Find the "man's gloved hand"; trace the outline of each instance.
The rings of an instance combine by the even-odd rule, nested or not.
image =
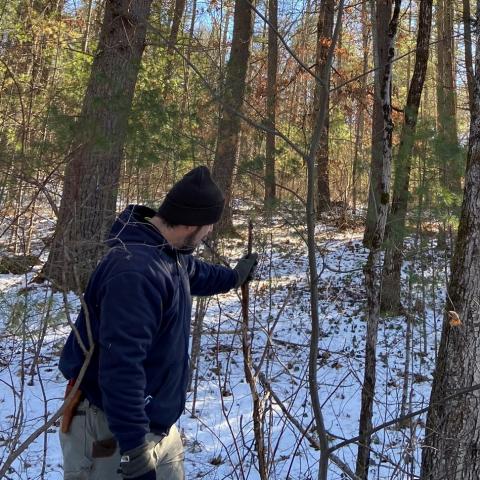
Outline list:
[[[234,269],[237,274],[238,278],[235,288],[236,288],[242,285],[253,278],[253,275],[258,262],[258,253],[250,253],[252,254],[247,254],[242,257],[237,264]]]
[[[156,480],[155,461],[152,454],[152,446],[146,442],[141,445],[133,449],[127,451],[122,454],[120,465],[123,478],[130,480]]]

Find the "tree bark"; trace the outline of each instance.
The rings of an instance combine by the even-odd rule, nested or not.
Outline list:
[[[92,16],[93,4],[93,0],[88,0],[86,23],[84,36],[82,50],[85,54],[88,50],[88,45],[90,33],[90,29]]]
[[[317,215],[326,210],[330,204],[329,173],[328,174],[329,156],[329,109],[330,105],[329,96],[327,96],[326,115],[325,121],[316,155],[317,169]],[[323,0],[320,5],[317,27],[316,64],[315,70],[318,77],[321,76],[326,64],[329,47],[332,41],[335,1],[333,0]],[[314,93],[314,113],[313,117],[314,121],[319,108],[319,100],[321,93],[321,85],[316,81]]]
[[[267,123],[268,128],[273,132],[276,124],[276,102],[278,55],[278,40],[275,30],[278,30],[278,0],[268,0],[268,16],[270,24],[268,28],[268,47],[267,70],[267,99],[266,103]],[[266,134],[265,178],[265,205],[267,206],[275,200],[276,194],[275,159],[276,138],[274,133],[268,132]]]
[[[384,113],[382,109],[381,90],[382,74],[388,59],[387,40],[389,23],[385,19],[391,19],[392,0],[382,1],[371,1],[373,51],[375,72],[374,77],[374,95],[371,142],[371,163],[366,226],[364,236],[364,246],[371,248],[376,233],[378,218],[378,210],[384,205],[388,205],[389,196],[382,196],[382,192],[388,187],[382,184],[383,158]]]
[[[175,0],[171,25],[169,37],[167,41],[167,48],[166,52],[167,56],[167,60],[165,68],[163,97],[167,98],[172,94],[170,82],[174,73],[174,47],[176,46],[181,23],[185,10],[186,0]]]
[[[398,153],[396,157],[392,207],[388,219],[388,237],[386,241],[386,247],[382,277],[382,294],[381,310],[386,311],[399,312],[401,306],[400,302],[401,280],[401,268],[403,261],[403,246],[405,235],[406,218],[409,196],[410,173],[417,120],[423,86],[425,81],[428,61],[432,18],[432,8],[433,0],[421,0],[419,12],[414,72],[410,84],[404,112],[404,117]]]
[[[231,202],[234,172],[237,158],[240,127],[240,118],[233,112],[241,111],[244,101],[248,64],[250,53],[250,47],[253,31],[253,14],[249,4],[246,0],[236,0],[235,5],[232,43],[230,55],[226,68],[226,76],[222,98],[222,105],[218,130],[216,151],[212,174],[215,180],[225,195],[225,208],[221,219],[215,229],[217,233],[224,232],[233,228]]]
[[[181,23],[184,13],[186,2],[186,0],[175,0],[175,4],[172,22],[168,43],[167,50],[167,55],[169,56],[173,54],[173,47],[176,45],[180,28]]]
[[[463,20],[464,36],[465,58],[465,65],[467,77],[468,92],[469,96],[469,100],[470,112],[473,108],[474,88],[474,73],[473,68],[472,45],[471,23],[472,23],[470,7],[470,0],[463,0]]]
[[[478,300],[480,296],[480,206],[478,202],[480,194],[480,38],[478,30],[476,36],[475,84],[463,202],[461,211],[460,222],[454,255],[452,259],[451,274],[447,295],[444,321],[442,333],[427,419],[425,445],[422,457],[422,479],[429,480],[444,478],[451,480],[472,480],[480,478],[480,412],[478,408],[480,397],[479,390],[440,404],[438,401],[445,398],[452,391],[480,383],[480,372],[478,368],[478,356],[480,352],[480,327],[479,318],[480,310]],[[477,3],[477,23],[480,19],[480,10]]]
[[[438,152],[441,161],[440,172],[442,185],[449,191],[459,193],[461,189],[461,167],[459,157],[459,146],[457,130],[456,111],[455,53],[454,44],[454,26],[453,22],[454,10],[454,3],[450,0],[438,0],[437,7],[437,106],[437,128],[439,145]]]
[[[360,85],[361,97],[358,102],[357,120],[356,124],[355,139],[355,148],[352,172],[352,205],[354,215],[357,209],[357,204],[358,188],[357,181],[359,180],[360,160],[360,156],[362,149],[362,143],[364,128],[364,124],[365,99],[367,96],[367,79],[368,77],[366,73],[368,68],[368,38],[367,15],[367,3],[363,1],[361,9],[362,31],[363,66],[362,71],[363,75],[360,81]]]
[[[382,75],[380,94],[383,115],[382,120],[382,167],[380,173],[380,181],[381,189],[378,193],[381,200],[386,199],[378,204],[375,214],[376,221],[372,232],[369,255],[364,270],[368,312],[366,342],[364,379],[362,387],[359,427],[359,443],[356,467],[356,475],[362,479],[367,479],[369,466],[373,409],[373,402],[375,394],[376,376],[376,351],[378,331],[380,300],[380,289],[377,266],[380,260],[388,209],[392,156],[392,148],[393,122],[391,116],[392,75],[392,61],[394,57],[394,44],[397,31],[401,0],[395,0],[393,15],[390,13],[392,5],[380,0],[376,4],[376,29],[382,22],[387,24],[387,29],[383,45],[388,53],[384,67],[381,71]],[[382,41],[379,35],[378,42]]]
[[[127,123],[146,37],[146,22],[150,12],[151,0],[108,0],[106,5],[98,49],[94,59],[72,150],[69,156],[65,172],[64,187],[57,225],[49,257],[44,272],[47,277],[68,289],[83,288],[90,274],[103,252],[103,242],[114,219],[122,153],[126,135]],[[76,284],[71,267],[74,262],[77,266],[81,285]],[[63,285],[62,276],[66,279]]]

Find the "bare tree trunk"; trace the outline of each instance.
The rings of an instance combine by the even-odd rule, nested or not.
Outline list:
[[[227,62],[228,44],[228,36],[232,14],[232,9],[230,3],[229,3],[224,6],[225,10],[224,21],[221,43],[219,51],[220,55],[219,64],[220,80],[223,85],[225,78],[225,66]]]
[[[186,2],[186,0],[175,0],[175,4],[172,22],[167,48],[167,55],[169,56],[173,54],[173,47],[176,45],[180,28],[181,23],[184,13]]]
[[[473,108],[474,88],[475,83],[474,78],[473,64],[472,51],[472,44],[471,23],[472,23],[470,7],[470,0],[463,0],[463,20],[464,36],[465,58],[465,65],[466,69],[469,100],[470,112]]]
[[[362,71],[363,75],[360,81],[361,97],[358,103],[358,109],[355,136],[355,148],[352,172],[352,203],[353,213],[356,213],[357,205],[358,187],[357,182],[359,179],[360,155],[362,150],[362,144],[364,129],[364,123],[365,99],[367,95],[367,77],[366,73],[368,68],[368,38],[367,15],[367,3],[363,1],[361,9],[362,31],[363,65]]]
[[[318,149],[316,153],[317,171],[317,215],[326,210],[330,204],[329,173],[328,174],[329,156],[329,143],[328,139],[329,133],[329,96],[327,96],[326,115],[325,121]],[[316,64],[315,70],[316,75],[320,77],[325,67],[329,48],[332,40],[334,18],[335,0],[322,0],[320,6],[317,27]],[[314,93],[314,113],[313,118],[315,121],[319,107],[319,99],[322,87],[316,81]]]
[[[373,409],[373,402],[375,394],[376,376],[376,347],[377,343],[380,301],[380,290],[378,270],[388,210],[392,156],[392,148],[393,122],[391,116],[392,73],[392,61],[394,57],[394,44],[397,31],[401,0],[395,0],[393,15],[391,15],[391,4],[386,6],[384,1],[378,0],[376,7],[377,30],[380,23],[391,18],[387,25],[384,46],[388,54],[382,73],[380,96],[383,114],[382,141],[382,167],[381,172],[379,198],[386,200],[379,203],[375,214],[376,222],[371,239],[369,255],[364,269],[368,311],[364,379],[362,387],[360,419],[359,424],[359,443],[356,467],[356,475],[362,479],[367,479],[369,466]],[[383,8],[388,9],[389,16],[384,16]]]
[[[442,122],[445,115],[444,110],[444,50],[445,46],[443,45],[444,25],[444,0],[437,0],[436,17],[436,34],[437,38],[436,47],[436,87],[437,127],[438,131],[442,129]]]
[[[225,196],[225,208],[221,219],[216,228],[216,232],[223,232],[233,228],[232,219],[232,212],[230,203],[232,194],[234,171],[236,163],[238,150],[238,142],[240,130],[240,118],[233,112],[242,110],[244,100],[251,39],[253,32],[253,14],[249,4],[246,0],[236,0],[235,5],[232,43],[230,55],[226,70],[226,77],[223,91],[221,113],[218,129],[216,151],[212,174]]]
[[[88,2],[87,13],[86,23],[82,49],[85,54],[88,50],[88,45],[90,33],[91,20],[92,14],[93,0],[89,0]]]
[[[277,0],[268,0],[268,16],[270,24],[268,28],[268,48],[267,71],[267,127],[274,132],[276,123],[276,102],[278,55],[278,40],[275,32],[278,28],[278,4]],[[271,204],[275,200],[276,196],[275,157],[276,138],[274,133],[266,132],[266,138],[265,173],[265,205]]]
[[[166,52],[167,56],[167,62],[165,68],[163,97],[167,97],[171,94],[170,81],[174,73],[174,61],[173,63],[174,47],[176,46],[181,23],[185,10],[186,0],[175,0],[170,33],[167,42],[167,48]]]
[[[377,0],[371,0],[373,52],[375,72],[374,77],[374,95],[373,110],[371,144],[371,162],[369,188],[368,205],[365,231],[364,236],[364,244],[369,248],[371,247],[376,231],[378,219],[377,217],[379,209],[384,205],[388,205],[389,197],[382,196],[381,192],[387,187],[382,184],[383,154],[384,112],[382,111],[381,90],[382,75],[388,56],[387,44],[388,24],[386,20],[391,18],[392,0],[381,1]]]
[[[190,62],[194,37],[194,33],[196,17],[197,0],[193,0],[191,7],[191,13],[189,30],[188,41],[188,45],[185,52],[185,60],[187,64]],[[190,88],[190,68],[184,68],[184,93],[182,99],[180,111],[185,112],[189,111],[190,107],[190,99],[191,95]],[[191,154],[194,164],[196,163],[196,144],[192,137],[191,146]],[[192,130],[191,115],[188,115],[189,128]],[[182,118],[179,125],[183,125]]]
[[[114,219],[122,153],[126,135],[127,123],[146,37],[146,22],[150,12],[151,0],[108,0],[106,4],[98,51],[94,60],[78,126],[73,148],[68,158],[58,221],[52,246],[44,274],[65,288],[75,288],[76,284],[72,274],[72,263],[77,264],[81,286],[85,286],[88,277],[103,252],[102,244]],[[62,273],[67,283],[63,284]]]
[[[401,268],[403,261],[403,245],[405,236],[406,218],[409,195],[410,175],[412,163],[412,154],[415,138],[416,127],[422,91],[426,76],[429,53],[429,46],[431,30],[433,0],[421,0],[419,13],[416,48],[416,54],[414,72],[411,80],[404,112],[404,118],[398,153],[396,157],[392,205],[388,220],[389,227],[382,276],[382,293],[381,310],[386,311],[399,312],[401,306],[400,302],[401,282]]]
[[[480,35],[477,29],[476,37],[475,84],[463,202],[455,251],[452,261],[451,274],[446,302],[444,322],[430,401],[430,407],[427,418],[426,435],[422,458],[422,479],[431,480],[443,478],[451,480],[477,480],[480,476],[480,411],[478,407],[480,395],[478,390],[445,402],[438,403],[455,390],[475,385],[480,383],[480,371],[478,367],[478,357],[480,350],[479,298],[480,294],[480,208],[478,202],[480,194]],[[477,0],[476,22],[480,21],[480,4]]]
[[[439,141],[438,153],[441,161],[440,173],[442,185],[450,192],[459,193],[461,189],[461,179],[462,171],[459,156],[459,146],[457,129],[456,110],[455,54],[454,41],[454,26],[453,22],[454,10],[454,3],[450,0],[438,0],[437,5],[437,126]]]

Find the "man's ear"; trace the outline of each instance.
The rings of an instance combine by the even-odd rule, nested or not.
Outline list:
[[[197,230],[198,227],[196,226],[182,226],[185,228],[185,232],[188,236],[189,235],[193,233]]]

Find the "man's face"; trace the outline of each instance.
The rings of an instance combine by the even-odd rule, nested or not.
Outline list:
[[[207,225],[203,226],[197,226],[187,227],[188,232],[184,240],[183,248],[196,248],[208,235],[213,229],[213,225]]]

